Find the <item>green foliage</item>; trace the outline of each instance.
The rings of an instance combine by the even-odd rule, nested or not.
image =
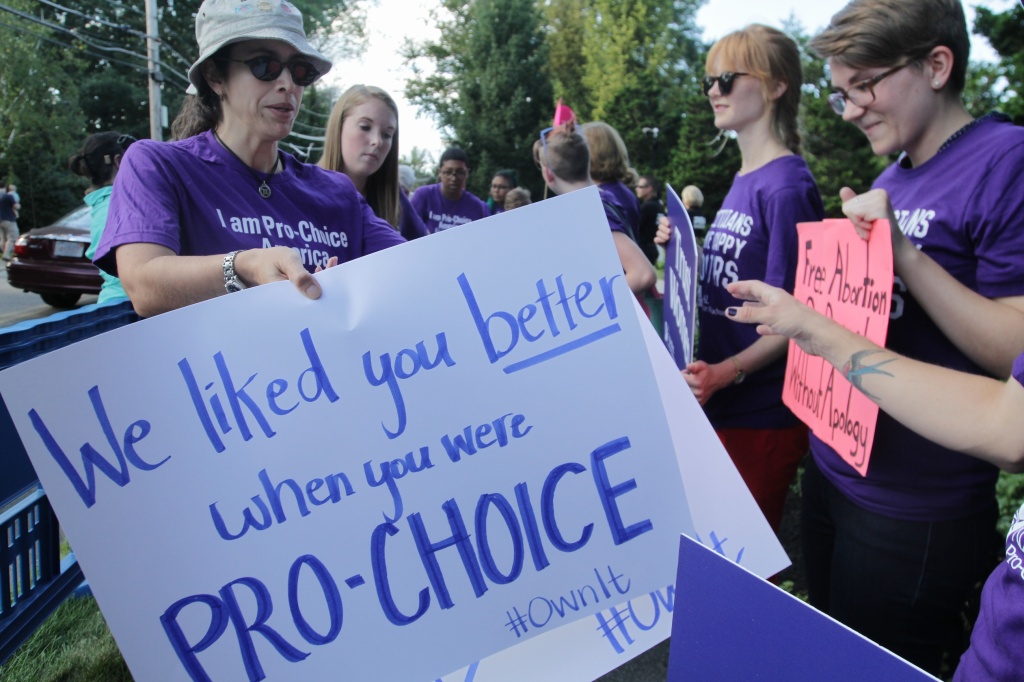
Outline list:
[[[602,119],[618,129],[639,172],[657,172],[667,166],[680,129],[678,111],[684,95],[680,83],[699,51],[694,16],[703,0],[478,0],[473,2],[442,0],[443,9],[435,17],[442,36],[438,41],[408,47],[406,53],[417,70],[406,86],[409,98],[435,115],[449,137],[469,150],[474,167],[484,171],[471,179],[471,188],[485,192],[491,171],[504,166],[516,169],[521,181],[537,195],[541,190],[540,176],[532,163],[531,147],[539,131],[549,125],[557,97],[573,108],[581,121]]]
[[[0,679],[7,682],[131,682],[132,678],[94,599],[90,598],[71,598],[64,601],[32,636],[0,669]]]
[[[1014,515],[1024,502],[1024,474],[1009,474],[1001,471],[996,488],[996,495],[999,508],[999,521],[996,529],[1001,537],[1005,537],[1009,530]]]
[[[81,67],[78,56],[47,40],[42,29],[28,32],[6,30],[0,34],[0,62],[5,66],[0,72],[0,180],[17,183],[22,201],[20,226],[23,230],[52,222],[81,200],[81,192],[75,186],[74,179],[64,168],[72,143],[81,135],[81,122],[75,115],[78,87],[75,75]],[[14,0],[15,7],[31,13],[36,6],[18,0]]]
[[[583,58],[585,27],[590,18],[589,0],[550,0],[543,3],[546,22],[545,36],[549,51],[547,71],[552,85],[554,98],[561,98],[581,116],[588,115],[591,109],[590,94],[584,83],[585,62]]]
[[[989,110],[996,108],[1011,116],[1017,125],[1024,125],[1024,7],[1015,3],[1012,8],[1002,13],[996,13],[986,7],[976,7],[974,31],[985,36],[1001,58],[999,63],[985,73],[989,96],[995,100]],[[965,92],[965,97],[970,104],[977,95],[978,89],[973,92]]]
[[[677,80],[692,64],[698,53],[699,31],[695,24],[695,15],[702,1],[644,0],[592,0],[584,28],[583,58],[584,62],[583,81],[588,90],[589,108],[580,112],[590,120],[605,120],[623,132],[627,128],[609,117],[611,105],[628,89],[633,96],[644,95],[649,97],[629,100],[634,107],[643,108],[658,101],[659,96],[677,88]]]
[[[0,154],[0,179],[17,183],[23,206],[19,226],[23,229],[49,224],[81,202],[84,182],[66,170],[67,160],[90,133],[113,129],[140,137],[149,137],[149,78],[146,60],[145,17],[141,7],[102,0],[60,0],[67,11],[29,0],[12,0],[6,5],[23,14],[6,13],[6,27],[0,36]],[[162,83],[161,98],[172,119],[184,96],[187,69],[195,58],[194,15],[201,0],[159,4],[160,54]],[[346,32],[345,40],[331,45],[323,33],[310,39],[325,45],[335,54],[358,51],[363,39],[361,0],[299,0],[295,2],[305,15],[307,32]],[[316,87],[308,89],[295,133],[284,147],[300,153],[310,147],[309,137],[321,137],[333,97],[318,97]]]
[[[407,84],[407,97],[434,114],[451,135],[452,141],[468,152],[473,170],[468,185],[478,196],[487,197],[492,172],[501,168],[514,168],[521,183],[536,193],[541,190],[542,180],[532,160],[532,145],[551,110],[552,90],[544,71],[547,60],[547,49],[541,30],[542,18],[534,0],[479,0],[471,3],[443,0],[443,13],[436,14],[442,34],[438,42],[408,47],[408,56],[434,63],[436,71],[428,76],[420,70]]]
[[[407,155],[400,156],[399,163],[410,166],[413,170],[417,179],[417,184],[422,184],[436,181],[437,169],[436,161],[430,153],[419,147],[413,146]]]

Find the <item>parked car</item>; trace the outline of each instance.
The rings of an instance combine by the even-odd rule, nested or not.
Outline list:
[[[83,205],[66,215],[50,226],[34,229],[20,236],[16,242],[13,259],[6,264],[9,284],[13,287],[40,294],[46,304],[59,308],[72,308],[83,294],[98,294],[103,283],[98,269],[84,254],[90,243],[90,207]]]

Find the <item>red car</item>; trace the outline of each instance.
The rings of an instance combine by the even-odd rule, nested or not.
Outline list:
[[[98,269],[84,254],[90,243],[90,207],[82,205],[50,226],[34,229],[20,236],[16,242],[13,259],[6,264],[9,284],[13,287],[40,294],[45,303],[58,308],[73,308],[83,294],[98,294],[103,284]]]

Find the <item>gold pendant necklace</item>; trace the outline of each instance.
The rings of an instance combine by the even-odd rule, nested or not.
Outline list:
[[[256,171],[247,164],[229,147],[224,142],[215,130],[212,132],[217,142],[237,160],[242,164],[244,168],[248,171],[259,184],[258,192],[262,198],[267,199],[271,196],[272,191],[268,184],[269,179],[276,173],[279,165],[283,168],[283,160],[280,152],[278,149],[278,155],[273,168],[267,177],[263,178],[258,175]]]

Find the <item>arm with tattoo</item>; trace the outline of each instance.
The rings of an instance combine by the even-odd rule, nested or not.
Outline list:
[[[1024,387],[1018,380],[1000,381],[982,376],[960,372],[910,359],[882,348],[800,303],[784,291],[761,282],[734,282],[727,287],[733,295],[747,302],[744,306],[727,310],[727,314],[738,322],[756,324],[761,335],[780,335],[794,339],[806,353],[820,356],[840,371],[851,384],[904,426],[947,448],[983,459],[1011,472],[1024,472]],[[1024,340],[1017,337],[1018,347]]]
[[[878,396],[874,395],[863,387],[863,378],[867,375],[875,374],[893,377],[890,372],[878,369],[882,366],[893,362],[896,358],[890,358],[870,365],[863,362],[866,357],[884,352],[880,350],[863,350],[854,353],[840,370],[843,376],[857,389],[873,400],[878,401]]]

